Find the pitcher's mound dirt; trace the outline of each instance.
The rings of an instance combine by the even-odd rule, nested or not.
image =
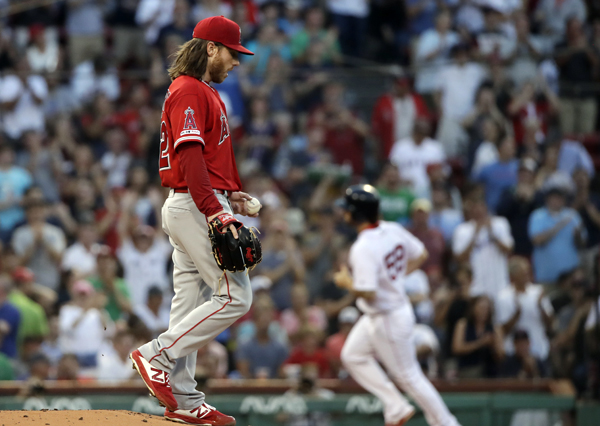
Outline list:
[[[73,411],[69,410],[61,411],[45,410],[43,411],[0,411],[0,426],[94,426],[98,425],[121,426],[168,426],[176,424],[161,417],[147,414],[136,413],[128,411],[108,410],[89,410]]]

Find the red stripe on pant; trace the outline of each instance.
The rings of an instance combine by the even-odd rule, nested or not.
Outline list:
[[[227,291],[229,299],[223,306],[214,312],[204,318],[188,330],[175,340],[170,346],[162,348],[159,353],[152,357],[149,361],[150,362],[157,357],[161,355],[162,351],[170,348],[178,342],[183,337],[190,332],[204,321],[222,310],[230,303],[231,303],[231,299],[228,279],[226,273],[224,275],[226,280],[227,286]]]

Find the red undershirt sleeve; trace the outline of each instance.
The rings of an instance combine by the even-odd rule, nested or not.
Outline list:
[[[193,143],[190,142],[179,145],[177,150],[180,160],[180,167],[193,200],[201,213],[208,217],[224,210],[214,192],[211,184],[203,154],[203,145],[200,143]]]

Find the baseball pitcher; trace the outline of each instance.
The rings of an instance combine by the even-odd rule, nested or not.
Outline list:
[[[204,394],[196,390],[195,371],[197,350],[209,342],[249,310],[252,300],[252,293],[246,269],[261,261],[260,244],[253,232],[234,219],[233,214],[249,215],[246,203],[252,197],[240,191],[241,185],[236,166],[225,106],[216,90],[209,83],[223,83],[231,70],[239,64],[238,54],[254,54],[241,45],[241,30],[236,23],[221,16],[203,19],[195,27],[192,39],[181,46],[169,71],[172,81],[164,101],[160,126],[159,170],[163,186],[171,188],[162,210],[162,225],[174,248],[173,258],[174,268],[173,276],[175,295],[172,301],[169,329],[154,340],[142,346],[131,354],[133,364],[152,394],[166,407],[165,418],[192,425],[233,426],[236,419],[221,413],[205,402]],[[212,286],[213,298],[203,303],[200,296],[204,285]]]

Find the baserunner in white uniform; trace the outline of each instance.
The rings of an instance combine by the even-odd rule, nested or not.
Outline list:
[[[345,197],[337,203],[345,210],[345,220],[360,233],[350,252],[349,261],[351,272],[346,267],[335,275],[336,284],[351,291],[358,297],[357,305],[364,314],[351,331],[342,350],[341,359],[348,372],[364,388],[380,399],[384,406],[385,426],[402,426],[414,415],[415,409],[400,392],[394,383],[407,393],[423,409],[427,422],[432,426],[458,426],[458,422],[445,405],[439,394],[423,373],[417,359],[413,340],[414,314],[403,286],[405,276],[420,267],[429,256],[423,244],[399,224],[379,220],[379,195],[374,187],[367,185],[357,185],[347,188]],[[381,361],[387,370],[387,375],[376,360]]]

